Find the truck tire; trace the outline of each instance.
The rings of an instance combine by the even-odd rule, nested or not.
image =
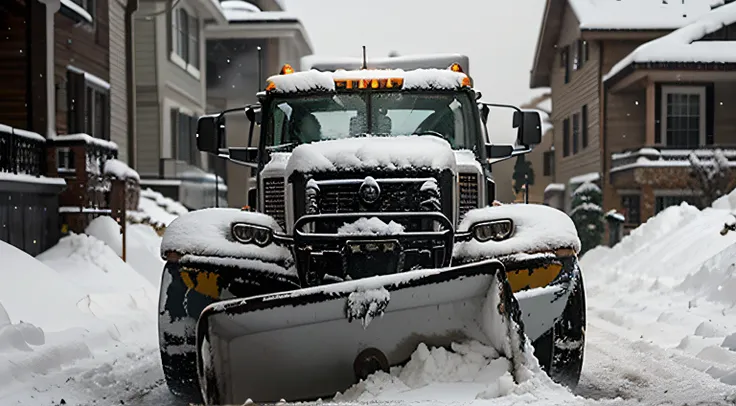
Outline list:
[[[575,389],[580,379],[583,362],[585,342],[586,310],[585,291],[582,276],[578,275],[578,281],[569,299],[561,317],[550,330],[534,342],[535,354],[543,370],[557,383],[567,387],[571,390]]]

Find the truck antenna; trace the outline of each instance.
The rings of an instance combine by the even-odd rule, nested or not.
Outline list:
[[[258,75],[258,81],[260,87],[263,83],[262,78],[262,50],[261,46],[257,46],[257,53],[258,65],[257,69]]]
[[[361,68],[362,69],[364,70],[367,69],[366,49],[366,46],[364,45],[362,46],[363,58],[363,64]]]

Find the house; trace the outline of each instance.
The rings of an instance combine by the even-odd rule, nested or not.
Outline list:
[[[197,118],[206,113],[206,68],[204,31],[207,24],[227,24],[218,0],[194,0],[188,1],[164,0],[145,0],[140,2],[139,8],[134,17],[134,26],[136,109],[136,135],[134,153],[131,159],[132,166],[141,174],[141,187],[149,187],[194,209],[225,204],[226,187],[222,184],[223,180],[209,173],[207,156],[196,149],[195,136]]]
[[[736,7],[732,0],[666,1],[655,0],[547,0],[531,73],[531,88],[551,88],[553,106],[554,148],[540,153],[552,152],[555,177],[547,197],[560,203],[558,207],[569,210],[571,193],[585,181],[597,182],[603,191],[604,212],[614,208],[624,214],[627,229],[634,227],[665,208],[683,201],[695,202],[699,193],[690,180],[688,156],[693,151],[705,160],[712,159],[714,148],[726,148],[725,156],[734,156],[736,151],[727,149],[736,143],[736,116],[731,112],[736,100]]]
[[[107,159],[119,157],[118,143],[125,145],[129,137],[129,110],[132,89],[127,85],[130,72],[125,61],[131,50],[126,39],[132,13],[137,5],[137,0],[111,2],[76,0],[8,0],[0,4],[0,15],[7,24],[6,39],[0,42],[0,76],[4,79],[0,94],[0,223],[0,238],[34,255],[55,244],[64,228],[79,232],[91,217],[108,210],[108,188],[102,180],[102,167]]]
[[[221,6],[227,19],[227,24],[214,24],[206,26],[207,58],[207,113],[216,113],[228,109],[240,107],[257,102],[256,93],[265,88],[266,78],[279,73],[284,63],[299,69],[301,58],[312,53],[312,46],[306,31],[299,19],[282,10],[277,0],[265,0],[250,2],[235,0],[221,1]],[[253,206],[255,202],[255,172],[250,168],[223,161],[215,157],[210,157],[210,164],[220,175],[229,180],[227,186],[227,200],[230,206],[236,207]],[[249,124],[243,113],[226,115],[227,146],[248,146]],[[250,143],[257,145],[259,138],[258,126]]]

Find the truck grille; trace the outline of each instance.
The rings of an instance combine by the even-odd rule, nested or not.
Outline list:
[[[284,188],[284,182],[283,178],[268,178],[264,180],[264,213],[273,217],[283,229],[285,226],[285,211]]]
[[[420,192],[422,182],[410,182],[404,183],[393,182],[389,183],[380,183],[381,192],[381,196],[376,208],[379,212],[400,212],[421,211],[420,206],[422,199]],[[321,185],[320,190],[319,209],[321,213],[330,213],[359,212],[364,210],[358,197],[359,183],[347,183],[345,184],[337,184]]]
[[[473,173],[461,174],[459,176],[460,198],[459,209],[460,220],[469,211],[478,207],[478,175]]]

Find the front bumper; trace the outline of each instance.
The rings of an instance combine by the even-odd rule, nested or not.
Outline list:
[[[340,280],[360,279],[365,277],[398,273],[419,268],[439,268],[449,266],[456,236],[449,218],[438,212],[409,212],[403,213],[369,212],[311,215],[302,216],[295,222],[293,239],[287,242],[292,244],[297,268],[302,286],[313,286],[321,284],[331,276]],[[434,224],[437,231],[406,232],[392,235],[314,233],[302,231],[305,227],[322,222],[342,221],[348,223],[363,218],[378,218],[384,222],[397,221],[403,219],[425,221],[429,224]]]

